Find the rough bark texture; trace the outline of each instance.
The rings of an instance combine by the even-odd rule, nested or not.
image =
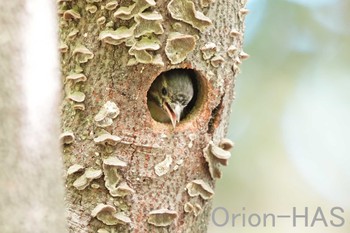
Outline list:
[[[238,73],[240,60],[247,55],[242,52],[244,10],[245,0],[194,1],[194,8],[206,16],[192,12],[191,1],[167,1],[135,0],[136,5],[130,13],[120,14],[120,7],[128,7],[135,2],[119,1],[116,8],[110,5],[116,2],[75,0],[60,2],[60,32],[62,59],[62,72],[65,83],[62,107],[62,125],[64,146],[64,161],[67,171],[67,205],[69,209],[69,225],[71,232],[106,232],[179,232],[206,232],[211,203],[210,190],[208,198],[200,196],[191,197],[186,186],[194,180],[200,180],[204,184],[198,188],[202,193],[207,185],[214,189],[215,181],[212,176],[220,176],[217,170],[211,175],[204,155],[211,141],[217,146],[226,133],[231,103],[234,97],[234,76]],[[147,105],[147,91],[154,80],[161,72],[176,68],[194,69],[197,75],[197,81],[199,85],[198,98],[192,111],[175,129],[169,124],[158,123],[151,118]],[[143,34],[153,42],[159,40],[160,49],[137,49],[134,44],[141,40]],[[112,102],[121,110],[118,116],[111,110],[110,115],[100,113],[104,105],[113,106]],[[107,133],[118,136],[116,144],[110,141],[99,143],[101,136]],[[171,51],[179,55],[185,54],[183,60],[166,52],[173,44],[175,48]],[[119,192],[126,183],[134,191],[127,191],[125,196]],[[184,210],[185,203],[189,203],[197,209],[189,213]],[[155,169],[157,164],[165,173],[156,174]],[[144,12],[153,12],[154,17],[148,16]],[[194,50],[191,52],[191,44],[195,40]],[[122,26],[126,27],[123,33],[119,30]],[[183,35],[170,34],[177,31]],[[125,222],[121,221],[120,215],[124,216]],[[114,38],[111,30],[116,30]],[[99,213],[97,206],[103,209]],[[175,44],[170,43],[175,37]],[[124,162],[116,162],[116,158]],[[158,210],[160,214],[153,213]]]
[[[61,175],[62,167],[60,156],[60,148],[58,140],[59,133],[58,102],[60,98],[59,93],[58,56],[56,49],[57,35],[53,29],[56,23],[54,4],[46,1],[30,1],[30,8],[25,1],[17,0],[1,2],[0,27],[0,131],[0,232],[4,233],[31,232],[45,233],[43,232],[64,233],[65,229],[63,180]],[[45,7],[46,14],[41,14],[39,7]],[[45,32],[45,37],[42,36],[41,30]],[[45,44],[40,43],[43,38]]]

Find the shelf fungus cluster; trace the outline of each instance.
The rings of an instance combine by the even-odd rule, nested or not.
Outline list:
[[[90,185],[91,182],[95,179],[97,179],[101,177],[102,176],[102,172],[101,169],[87,168],[79,164],[73,164],[73,165],[69,167],[67,171],[67,175],[72,175],[78,173],[80,173],[80,176],[73,182],[73,186],[77,189],[79,190],[83,190]]]
[[[94,54],[87,48],[83,45],[78,45],[73,51],[73,55],[78,63],[85,63],[92,59],[94,56]]]
[[[189,196],[194,197],[199,196],[205,200],[211,199],[213,197],[214,193],[213,189],[205,182],[202,180],[194,180],[192,181],[186,185],[187,193],[188,191]]]
[[[129,48],[128,54],[132,56],[128,63],[129,66],[139,63],[148,64],[152,64],[160,66],[164,65],[161,54],[157,52],[163,46],[159,41],[158,37],[164,33],[163,21],[163,16],[155,10],[156,4],[155,0],[134,0],[128,5],[119,6],[118,1],[109,1],[102,8],[113,12],[113,19],[106,19],[107,15],[103,15],[97,19],[97,23],[103,26],[108,20],[112,23],[107,27],[99,32],[99,39],[105,43],[113,45],[119,45],[123,43]],[[181,23],[189,25],[202,32],[212,25],[212,21],[200,11],[195,8],[195,4],[189,0],[171,0],[167,6],[168,14],[177,22],[171,23],[175,25]],[[192,35],[181,34],[184,30],[175,29],[169,32],[165,47],[166,51],[166,55],[172,64],[177,64],[185,60],[189,53],[194,50],[196,43],[196,38]],[[73,55],[78,63],[84,63],[93,58],[94,54],[83,45],[78,45],[73,51]],[[81,19],[81,14],[75,9],[63,10],[62,17],[66,20],[77,20]],[[113,29],[115,19],[134,22],[126,26],[121,25],[117,28]],[[86,6],[85,10],[91,14],[97,13],[98,8],[92,2]],[[202,0],[201,5],[207,8],[213,0]],[[152,46],[139,46],[147,38]],[[62,52],[67,52],[68,47],[64,42],[60,48]]]
[[[195,179],[197,180],[193,180],[186,185],[186,189],[188,194],[191,198],[198,197],[199,197],[205,201],[209,200],[210,199],[214,196],[214,191],[209,185],[209,184],[204,181],[200,179]],[[191,202],[186,202],[184,206],[184,211],[187,213],[191,213],[195,216],[197,216],[201,213],[202,209],[202,206],[198,203],[193,203],[197,200],[195,199]]]
[[[243,39],[243,33],[239,31],[235,28],[230,31],[229,35],[233,40],[229,46],[223,48],[219,48],[218,45],[212,42],[207,42],[201,46],[200,51],[201,49],[203,59],[213,66],[214,68],[218,68],[222,66],[228,59],[233,60],[233,69],[235,73],[239,72],[239,66],[242,62],[242,60],[249,58],[249,55],[242,50],[237,48],[241,48],[241,44]],[[237,14],[240,20],[244,16],[250,11],[242,7]],[[212,0],[201,0],[202,7],[207,7]]]
[[[115,103],[111,101],[107,101],[101,108],[99,112],[95,115],[94,120],[97,126],[102,127],[102,128],[107,127],[113,124],[113,120],[119,115],[120,111],[116,104]]]
[[[122,177],[120,173],[119,169],[127,166],[126,162],[122,161],[116,157],[112,156],[109,157],[103,160],[103,168],[104,174],[105,186],[108,190],[111,196],[116,197],[124,197],[132,194],[136,192],[126,183],[127,182],[121,181]]]
[[[152,0],[136,0],[134,3],[128,6],[120,6],[113,14],[114,18],[121,20],[127,20],[134,19],[134,23],[131,27],[121,26],[115,30],[111,29],[107,29],[100,32],[99,39],[105,43],[113,45],[118,45],[124,43],[129,49],[129,54],[134,57],[128,62],[128,65],[133,65],[139,63],[160,65],[164,65],[160,56],[161,55],[154,52],[160,49],[160,43],[156,36],[165,33],[161,23],[163,19],[162,15],[155,11],[151,11],[143,12],[147,9],[156,5],[156,3]]]
[[[208,164],[210,174],[213,179],[220,178],[221,178],[220,164],[225,166],[228,164],[228,160],[231,156],[231,154],[229,151],[233,146],[233,142],[228,139],[224,139],[219,143],[219,147],[212,142],[209,143],[207,147],[205,147],[203,151],[204,155],[205,158]]]
[[[76,62],[76,66],[65,78],[67,98],[73,102],[73,109],[78,110],[84,111],[85,107],[84,102],[86,97],[84,93],[79,90],[82,84],[87,81],[87,76],[83,73],[83,69],[79,65],[87,62],[94,57],[93,53],[83,45],[76,45],[72,52],[72,55]],[[67,40],[73,40],[79,32],[76,28],[67,35]],[[62,42],[61,41],[60,51],[65,54],[69,49],[68,45]]]
[[[122,212],[117,212],[116,208],[114,206],[106,204],[100,203],[92,210],[91,215],[91,216],[96,218],[105,224],[109,226],[117,225],[120,224],[124,225],[132,223],[131,219]]]
[[[79,164],[74,164],[68,168],[67,175],[80,174],[80,175],[73,183],[73,187],[79,190],[83,190],[91,184],[92,189],[101,187],[96,183],[91,183],[93,180],[98,179],[104,176],[105,186],[109,192],[112,197],[120,197],[122,198],[135,193],[134,189],[129,186],[126,181],[123,181],[119,169],[127,166],[126,162],[122,161],[115,156],[110,156],[103,159],[103,164],[102,166],[103,170],[99,169],[90,168],[86,168]],[[117,212],[116,208],[112,205],[107,205],[101,203],[95,207],[91,214],[92,217],[95,217],[102,222],[107,225],[127,224],[131,223],[131,219],[122,212]]]
[[[135,0],[131,5],[125,6],[119,6],[117,2],[113,1],[106,4],[105,8],[109,10],[115,10],[113,17],[120,20],[129,20],[133,19],[134,23],[130,26],[119,26],[117,29],[107,28],[99,33],[99,38],[102,42],[113,45],[119,45],[123,43],[129,48],[128,53],[133,57],[129,60],[128,65],[134,65],[138,63],[159,65],[162,66],[164,65],[161,55],[157,52],[162,46],[158,36],[164,34],[164,29],[162,24],[163,20],[163,16],[158,12],[153,9],[157,3],[153,0]],[[212,24],[211,20],[201,12],[195,9],[194,2],[187,0],[173,0],[168,3],[167,8],[172,18],[187,24],[203,32],[206,28]],[[181,34],[179,31],[170,32],[165,44],[166,55],[172,64],[177,64],[185,60],[189,53],[194,50],[196,43],[194,36]],[[91,6],[88,10],[91,12]]]

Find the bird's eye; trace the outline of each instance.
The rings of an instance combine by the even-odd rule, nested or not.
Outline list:
[[[166,88],[163,87],[161,91],[162,91],[162,95],[164,95],[164,96],[168,94],[166,93],[168,93]]]

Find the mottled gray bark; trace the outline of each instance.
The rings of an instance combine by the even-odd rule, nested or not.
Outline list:
[[[226,164],[227,146],[219,145],[226,133],[231,103],[234,97],[234,77],[239,71],[239,63],[248,56],[242,51],[245,9],[245,0],[205,0],[195,1],[183,0],[164,1],[138,0],[134,2],[126,1],[77,1],[61,1],[59,11],[62,60],[62,78],[65,82],[62,110],[62,126],[64,146],[64,161],[67,172],[67,202],[69,210],[69,226],[71,232],[135,232],[206,232],[215,180],[221,176],[218,164]],[[198,86],[196,103],[189,115],[174,129],[171,125],[157,122],[152,119],[147,106],[147,91],[154,80],[160,73],[175,68],[194,69]],[[213,157],[213,150],[223,156],[221,160]]]
[[[0,121],[0,232],[4,233],[33,232],[48,233],[46,232],[61,233],[65,231],[64,193],[62,175],[62,166],[60,158],[60,147],[58,141],[59,131],[58,102],[59,98],[58,59],[56,48],[56,19],[54,15],[54,4],[47,1],[28,1],[15,0],[1,2],[0,12]],[[45,14],[40,10],[45,9]]]

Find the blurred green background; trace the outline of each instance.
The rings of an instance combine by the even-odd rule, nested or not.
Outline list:
[[[350,1],[346,0],[249,0],[247,7],[250,11],[246,19],[245,50],[251,57],[241,65],[242,72],[238,77],[236,83],[236,99],[233,104],[228,137],[235,142],[229,166],[223,168],[223,178],[217,181],[216,193],[213,208],[224,207],[227,211],[227,217],[221,208],[210,219],[209,233],[233,232],[242,233],[259,232],[336,233],[350,233],[350,61]],[[298,215],[303,214],[308,206],[308,227],[305,226],[304,219],[298,218],[294,228],[292,218],[277,218],[273,228],[268,220],[266,228],[262,221],[256,228],[250,225],[248,219],[252,214],[292,215],[294,206]],[[329,213],[333,207],[341,207],[345,212],[337,211],[333,212],[345,219],[343,223]],[[245,227],[241,216],[235,220],[235,226],[232,226],[232,214],[245,214]],[[317,219],[314,226],[310,226],[315,214]],[[252,222],[257,224],[257,216],[252,216]],[[315,213],[319,206],[322,212]],[[331,223],[341,225],[335,228]]]

